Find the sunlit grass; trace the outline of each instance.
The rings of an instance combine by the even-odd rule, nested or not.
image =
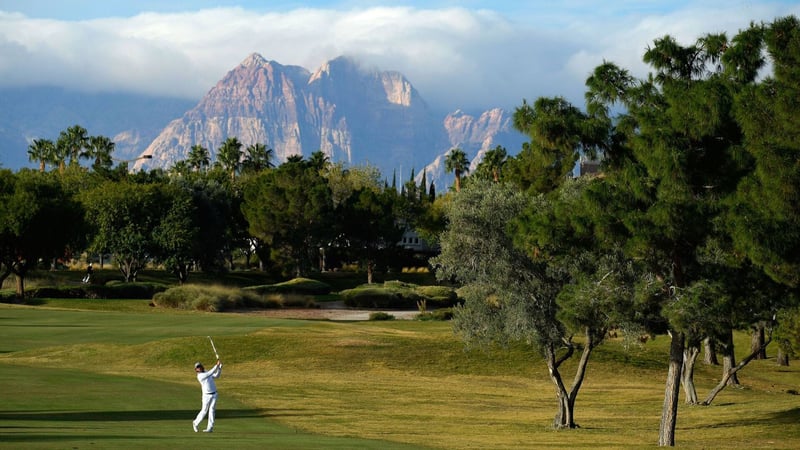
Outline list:
[[[577,430],[555,431],[549,428],[556,410],[555,393],[540,357],[523,346],[489,352],[466,352],[447,323],[404,321],[342,323],[267,319],[241,315],[164,312],[77,312],[0,306],[0,330],[11,339],[27,340],[17,345],[6,345],[0,364],[83,371],[104,375],[134,375],[158,385],[165,383],[197,389],[190,365],[197,359],[209,361],[214,357],[205,335],[212,335],[226,367],[218,385],[222,398],[234,399],[245,408],[263,412],[264,427],[273,421],[289,429],[321,436],[358,437],[442,448],[642,448],[655,447],[663,396],[668,339],[659,338],[645,346],[626,350],[617,339],[598,348],[576,405]],[[680,448],[800,448],[800,397],[789,392],[800,390],[800,371],[796,367],[780,368],[771,361],[755,361],[740,373],[743,389],[725,389],[710,407],[680,406],[676,439]],[[698,364],[696,379],[701,399],[715,383],[722,369]],[[747,350],[748,336],[737,335],[740,356]],[[569,363],[562,374],[570,382],[574,363]]]

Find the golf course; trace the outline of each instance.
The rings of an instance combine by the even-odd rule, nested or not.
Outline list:
[[[466,351],[448,322],[411,320],[359,321],[296,320],[265,317],[256,313],[213,313],[153,308],[147,300],[50,300],[33,305],[0,304],[0,381],[4,387],[0,396],[0,448],[105,448],[381,448],[647,448],[656,447],[669,340],[659,336],[642,346],[626,347],[620,339],[611,339],[594,352],[575,410],[579,429],[555,431],[550,427],[556,409],[555,396],[542,359],[526,347]],[[726,388],[711,406],[680,406],[676,446],[687,448],[800,448],[800,370],[797,366],[779,367],[772,359],[754,361],[739,373],[742,388]],[[224,364],[223,375],[216,383],[220,393],[214,434],[194,433],[190,424],[200,406],[200,390],[192,369],[195,360],[213,364],[214,354],[206,336],[212,336]],[[695,378],[701,397],[719,381],[721,367],[699,364]],[[737,349],[748,350],[749,335],[736,334]]]

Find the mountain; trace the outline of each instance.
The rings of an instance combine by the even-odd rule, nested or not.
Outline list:
[[[15,169],[25,166],[34,167],[27,157],[27,149],[32,140],[42,138],[56,140],[60,132],[76,124],[83,126],[90,135],[102,135],[110,138],[116,143],[115,156],[121,159],[130,159],[142,152],[172,118],[191,108],[195,101],[176,98],[155,97],[137,94],[80,92],[60,88],[41,87],[0,88],[0,163],[3,167]]]
[[[198,101],[127,93],[91,93],[48,87],[4,88],[0,92],[0,165],[8,168],[35,167],[27,158],[27,149],[32,140],[42,138],[56,140],[60,132],[75,124],[83,126],[90,135],[105,135],[116,143],[115,158],[125,161],[147,153],[154,157],[150,160],[139,160],[133,169],[168,168],[176,162],[186,158],[191,147],[198,144],[208,148],[213,160],[220,145],[227,137],[235,136],[245,145],[263,143],[274,150],[277,164],[294,154],[307,156],[320,149],[333,161],[356,165],[368,163],[379,168],[387,180],[395,174],[400,183],[407,181],[413,171],[419,183],[424,170],[428,182],[434,182],[441,193],[452,184],[452,175],[444,172],[444,156],[453,146],[463,149],[472,160],[472,171],[486,150],[502,145],[513,155],[520,149],[524,136],[513,130],[509,113],[497,108],[473,114],[458,111],[445,115],[433,111],[410,82],[400,72],[364,67],[352,58],[341,57],[328,61],[312,72],[302,67],[280,64],[253,53],[230,71]]]
[[[169,123],[142,154],[151,154],[153,159],[137,161],[137,168],[167,167],[186,158],[191,146],[198,144],[208,148],[213,159],[219,146],[227,137],[236,136],[245,146],[260,142],[273,149],[279,163],[291,155],[308,155],[320,149],[333,161],[353,165],[368,163],[379,168],[387,179],[393,171],[403,178],[413,170],[421,176],[423,168],[428,171],[427,178],[441,189],[448,177],[443,172],[443,155],[453,147],[459,147],[478,160],[485,151],[497,145],[505,145],[511,154],[520,147],[524,137],[512,129],[510,116],[502,109],[492,109],[476,117],[457,111],[443,119],[437,118],[409,81],[399,72],[363,68],[353,59],[340,57],[327,62],[313,72],[297,66],[285,66],[253,53],[225,75],[194,107]]]

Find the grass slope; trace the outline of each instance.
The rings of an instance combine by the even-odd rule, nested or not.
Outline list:
[[[416,447],[457,448],[649,448],[656,444],[664,385],[667,339],[658,339],[644,347],[626,350],[615,340],[597,349],[575,409],[579,430],[554,431],[548,427],[555,412],[555,396],[540,358],[524,347],[492,352],[465,351],[447,323],[405,321],[340,323],[265,319],[257,316],[163,311],[150,309],[144,304],[91,301],[92,312],[85,302],[46,302],[47,307],[0,306],[0,383],[14,388],[0,394],[0,447],[85,448],[96,443],[96,447],[200,448],[207,446],[231,448],[402,448],[402,443]],[[746,388],[724,390],[711,407],[680,406],[677,445],[687,448],[800,448],[800,387],[800,369],[779,367],[771,361],[755,361],[739,375]],[[207,335],[213,335],[226,367],[218,385],[221,393],[218,432],[212,436],[193,434],[188,425],[200,404],[191,366],[195,360],[211,360]],[[717,381],[721,368],[699,365],[696,380],[701,398]],[[747,336],[737,336],[739,349],[747,349]],[[65,310],[73,304],[82,310]]]

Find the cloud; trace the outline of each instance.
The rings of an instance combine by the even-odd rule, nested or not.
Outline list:
[[[800,6],[780,3],[754,4],[750,2],[691,2],[667,12],[655,7],[664,2],[622,2],[613,10],[599,10],[582,1],[571,1],[563,11],[533,11],[513,18],[496,11],[457,8],[425,9],[406,7],[377,7],[346,10],[320,9],[298,9],[282,12],[257,12],[240,8],[220,8],[181,13],[144,13],[130,17],[71,21],[33,19],[19,14],[0,12],[0,85],[45,84],[90,90],[129,91],[198,99],[252,51],[283,64],[303,66],[312,71],[329,59],[346,54],[384,70],[397,70],[406,75],[432,106],[446,110],[458,108],[473,110],[496,106],[511,107],[543,95],[561,95],[582,106],[583,83],[594,67],[608,59],[640,76],[647,73],[640,56],[652,40],[669,33],[685,44],[707,32],[727,31],[730,36],[753,21],[768,21],[783,15],[800,14]]]

